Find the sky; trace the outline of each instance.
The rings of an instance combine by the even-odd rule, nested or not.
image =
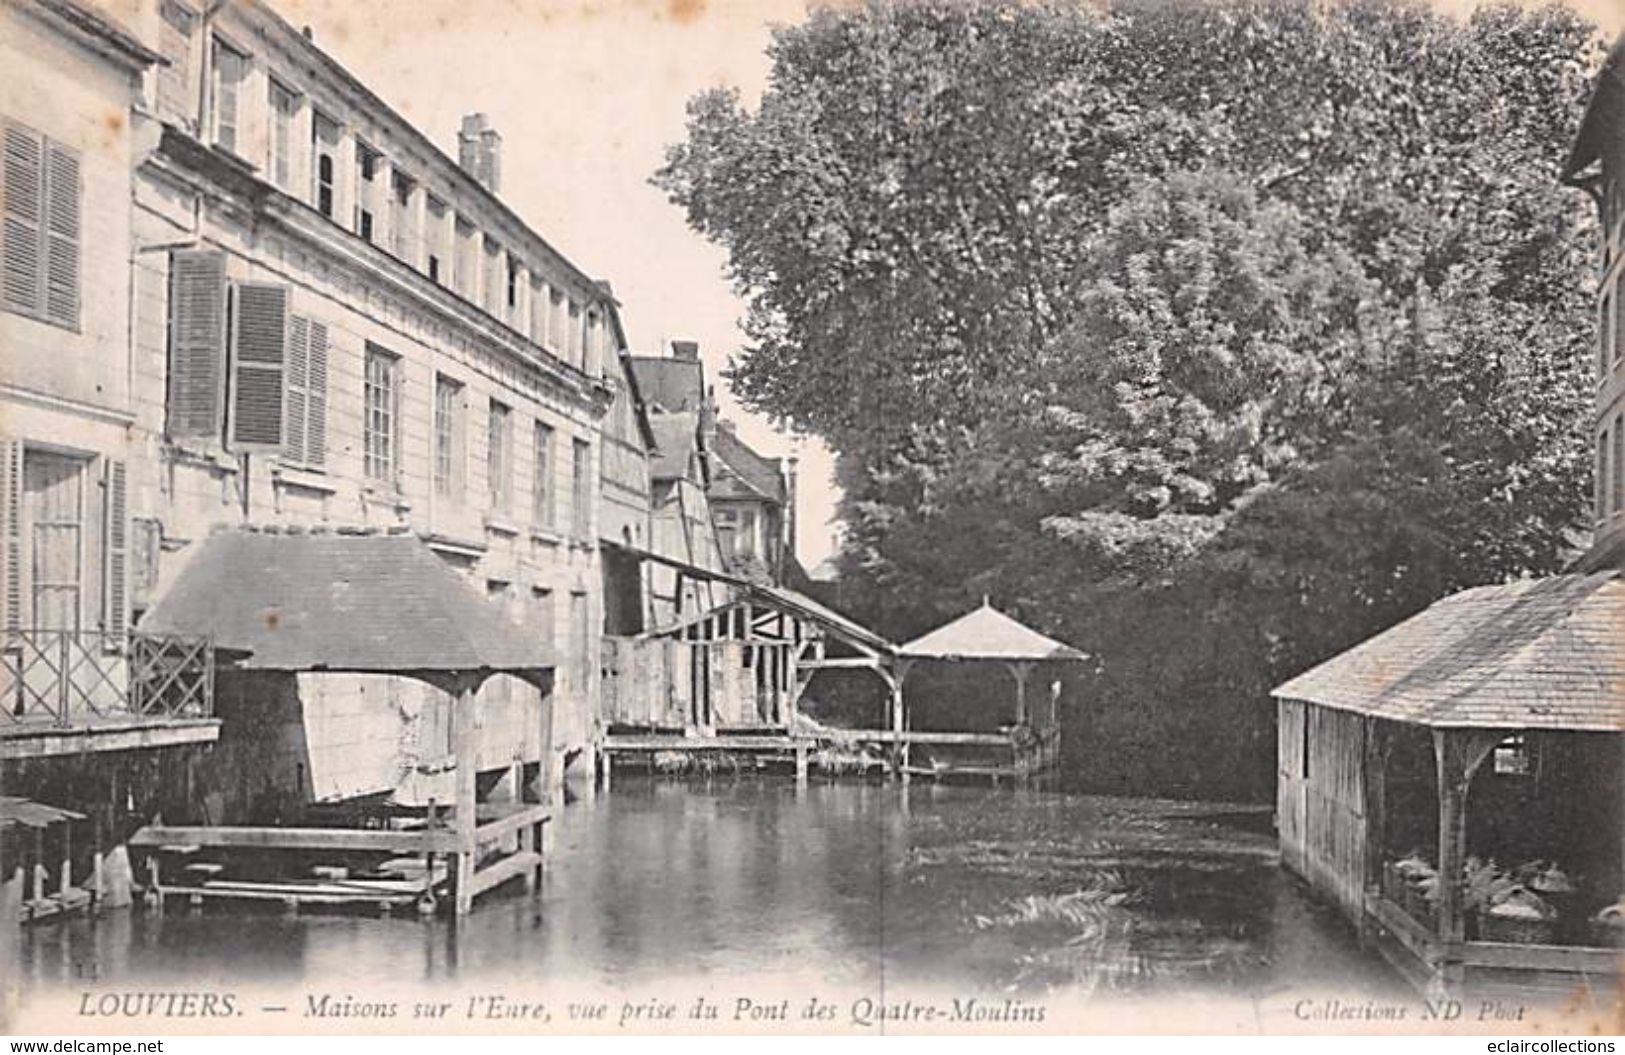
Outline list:
[[[798,455],[800,463],[798,554],[809,568],[831,552],[835,498],[831,458],[816,438],[795,439],[742,410],[728,392],[720,370],[744,342],[738,323],[745,308],[726,280],[724,252],[689,229],[682,212],[648,182],[669,145],[683,139],[686,101],[700,91],[719,85],[737,88],[752,107],[766,82],[771,26],[801,21],[811,0],[271,0],[290,23],[311,28],[317,43],[454,158],[457,128],[464,113],[485,112],[503,138],[502,197],[519,215],[587,273],[613,283],[633,353],[654,354],[669,339],[696,339],[724,412],[751,445],[769,457]],[[1625,28],[1625,0],[1572,0],[1611,37]],[[1434,0],[1444,10],[1465,14],[1474,0]]]

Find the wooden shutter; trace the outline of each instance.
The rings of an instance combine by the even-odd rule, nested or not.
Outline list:
[[[313,467],[320,468],[325,466],[329,359],[329,332],[324,323],[310,321],[306,397],[307,431],[305,445],[307,463]]]
[[[41,136],[7,121],[3,127],[3,185],[0,189],[0,197],[3,201],[3,232],[0,237],[0,299],[6,309],[31,314],[38,314],[41,296],[43,234],[40,215],[44,204],[43,167],[44,142]]]
[[[46,142],[46,196],[44,216],[46,237],[44,315],[48,322],[68,327],[78,327],[80,312],[80,275],[81,181],[79,156],[53,142]]]
[[[121,638],[127,627],[129,526],[128,519],[126,464],[122,459],[104,459],[104,576],[102,624],[105,632]],[[109,643],[118,647],[123,642],[116,640]]]
[[[285,418],[284,395],[288,340],[288,292],[285,286],[245,283],[235,286],[233,318],[233,355],[230,426],[230,438],[235,448],[278,448],[283,442]]]
[[[311,323],[307,318],[296,316],[291,318],[286,371],[286,433],[283,451],[288,461],[304,465],[307,461],[307,444],[309,351]]]
[[[0,441],[0,629],[15,630],[21,628],[22,598],[22,547],[23,445],[20,441]]]
[[[172,437],[203,439],[217,443],[221,435],[225,393],[225,365],[227,306],[226,260],[223,252],[209,250],[172,251],[170,273],[168,431]]]

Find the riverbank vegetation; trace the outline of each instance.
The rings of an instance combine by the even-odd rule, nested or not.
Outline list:
[[[1590,26],[1562,8],[1486,7],[1461,20],[1397,0],[1228,0],[1200,5],[1127,2],[1102,12],[1071,4],[934,1],[825,9],[776,34],[766,93],[750,105],[724,89],[691,100],[687,135],[655,178],[697,229],[724,247],[748,309],[745,346],[728,378],[749,407],[825,439],[836,453],[844,494],[843,604],[898,640],[969,608],[983,596],[1096,657],[1068,743],[1071,767],[1093,790],[1264,799],[1274,785],[1271,686],[1463,586],[1560,569],[1582,539],[1589,457],[1583,428],[1591,373],[1590,216],[1582,196],[1556,182],[1599,51]]]

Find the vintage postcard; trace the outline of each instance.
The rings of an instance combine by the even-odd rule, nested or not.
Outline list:
[[[1625,935],[1625,252],[1625,8],[1387,0],[3,0],[0,37],[0,1031],[15,1035],[360,1034],[1618,1034]]]

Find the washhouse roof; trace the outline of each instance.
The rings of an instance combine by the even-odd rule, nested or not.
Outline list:
[[[1625,728],[1625,583],[1615,571],[1586,575],[1569,575],[1466,590],[1436,602],[1429,608],[1274,689],[1274,696],[1410,723],[1438,727],[1619,731]]]
[[[982,606],[902,646],[901,655],[910,658],[956,660],[992,660],[1009,661],[1084,660],[1084,653],[1040,633],[997,610],[984,600]]]
[[[556,657],[538,636],[526,634],[413,534],[288,534],[235,530],[217,533],[196,544],[197,551],[179,571],[173,585],[141,621],[139,629],[146,632],[212,636],[215,648],[245,655],[237,665],[245,669],[394,673],[439,683],[449,678],[505,671],[546,687]]]

